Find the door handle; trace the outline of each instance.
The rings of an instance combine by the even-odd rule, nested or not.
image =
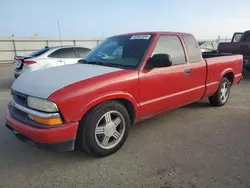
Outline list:
[[[61,60],[57,60],[57,62],[64,62]]]
[[[185,68],[184,73],[187,75],[191,74],[191,70],[190,69],[186,69]]]

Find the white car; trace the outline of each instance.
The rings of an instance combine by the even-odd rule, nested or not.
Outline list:
[[[65,65],[70,64],[74,64],[78,62],[78,60],[82,59],[90,50],[91,49],[79,46],[62,46],[58,47],[48,47],[41,49],[26,56],[16,56],[14,59],[14,77],[16,78],[22,74],[24,73],[33,71],[46,68]]]
[[[200,45],[201,52],[215,52],[217,50],[218,44],[219,43],[215,42],[211,41],[212,42],[208,41],[206,42],[199,42],[199,47]]]

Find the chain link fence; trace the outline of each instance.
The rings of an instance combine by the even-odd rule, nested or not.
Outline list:
[[[104,40],[100,38],[96,39],[84,39],[80,38],[74,39],[70,38],[61,40],[57,38],[42,38],[32,37],[28,38],[0,37],[0,63],[9,63],[13,61],[14,56],[21,56],[26,55],[30,53],[45,47],[46,46],[51,46],[72,45],[76,45],[86,47],[91,49],[93,48],[101,42]],[[230,42],[232,38],[222,38],[218,37],[217,39],[211,40],[213,39],[207,40],[199,40],[197,41],[204,42],[211,41],[219,43],[220,42]]]
[[[74,45],[86,47],[91,49],[93,48],[101,42],[104,40],[102,39],[65,39],[61,40],[56,38],[15,38],[7,37],[3,38],[4,37],[0,38],[0,63],[9,63],[13,61],[14,56],[21,56],[29,54],[32,52],[36,51],[47,46],[49,47],[53,46],[70,45]]]

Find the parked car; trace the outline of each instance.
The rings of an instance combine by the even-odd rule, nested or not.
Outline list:
[[[242,54],[244,59],[243,63],[243,67],[248,71],[250,71],[250,31],[245,31],[244,33],[240,33],[240,32],[235,33],[231,41],[232,42],[223,42],[219,43],[218,50],[221,53],[227,53],[238,54]]]
[[[90,50],[91,49],[79,46],[61,46],[57,47],[49,47],[41,49],[30,54],[26,56],[16,56],[14,59],[14,77],[16,78],[22,74],[24,73],[46,68],[70,64],[74,64],[76,63],[87,54]]]
[[[218,44],[217,42],[213,41],[200,41],[198,42],[201,50],[201,52],[215,52],[217,50]]]
[[[207,98],[213,106],[224,106],[228,100],[231,86],[239,83],[242,78],[242,55],[226,55],[207,53],[201,54],[197,41],[191,34],[168,32],[144,32],[119,35],[108,38],[96,47],[77,64],[50,68],[23,75],[12,84],[12,98],[6,114],[6,124],[21,140],[35,143],[38,147],[62,151],[74,150],[75,145],[96,156],[107,156],[121,148],[127,138],[130,125],[163,112]],[[145,135],[145,143],[150,141]]]

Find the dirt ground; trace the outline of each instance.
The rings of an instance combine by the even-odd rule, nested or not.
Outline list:
[[[128,139],[122,149],[113,155],[105,158],[94,158],[80,152],[71,152],[59,153],[40,150],[30,145],[17,140],[14,136],[5,126],[5,110],[10,97],[10,88],[13,81],[13,73],[11,65],[0,65],[0,180],[0,188],[16,187],[20,188],[57,187],[64,188],[74,187],[78,188],[89,187],[117,187],[121,188],[126,187],[190,188],[243,188],[250,187],[250,88],[250,77],[246,74],[241,84],[232,88],[230,98],[226,106],[219,108],[210,107],[207,99],[161,115],[132,126]]]

